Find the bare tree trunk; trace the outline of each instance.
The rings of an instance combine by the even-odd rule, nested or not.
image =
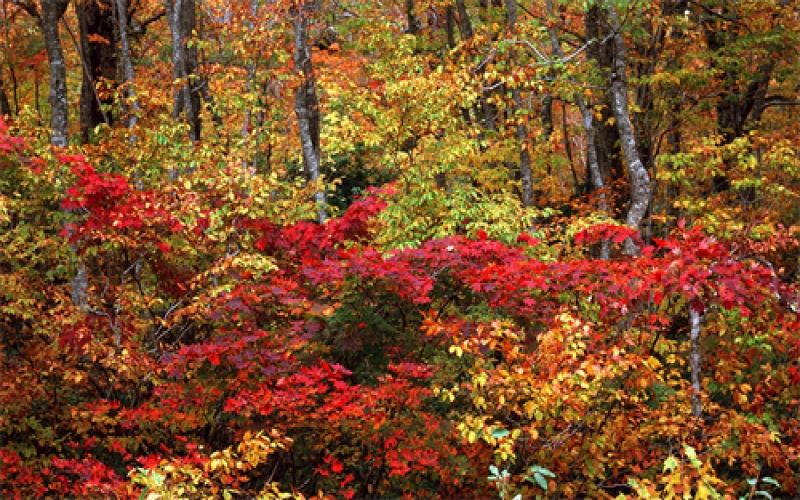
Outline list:
[[[296,92],[295,99],[295,110],[298,121],[305,173],[307,180],[313,183],[317,183],[320,177],[320,129],[321,121],[315,80],[306,31],[306,14],[304,7],[298,7],[294,9],[294,23],[295,45],[294,58],[295,70],[301,77],[301,82]],[[327,218],[327,211],[324,191],[316,190],[314,197],[317,205],[319,222],[323,223]]]
[[[626,220],[628,226],[641,230],[641,224],[647,212],[650,199],[650,177],[639,156],[636,140],[628,109],[628,91],[626,75],[626,48],[617,13],[613,5],[609,1],[608,6],[615,51],[615,63],[614,70],[611,76],[611,85],[610,90],[613,102],[613,110],[627,167],[631,193],[629,209]],[[625,243],[625,252],[630,255],[634,255],[639,252],[632,240],[628,239]]]
[[[450,49],[455,48],[456,44],[455,37],[455,32],[456,16],[455,11],[452,5],[448,5],[445,9],[445,31],[447,40],[447,44]]]
[[[594,118],[592,111],[589,109],[580,93],[576,91],[574,98],[582,117],[582,122],[585,134],[587,170],[589,171],[592,185],[595,190],[600,191],[599,202],[601,211],[608,212],[608,206],[604,189],[604,182],[602,172],[600,167],[595,139]],[[565,55],[559,42],[554,28],[550,27],[549,33],[552,49],[554,54],[561,59],[565,59]],[[601,248],[601,260],[608,260],[610,256],[610,242],[604,241]],[[547,8],[548,16],[553,16],[553,0],[547,0]]]
[[[42,0],[41,5],[41,14],[30,4],[22,7],[37,20],[44,36],[45,45],[50,67],[51,138],[51,144],[56,147],[65,147],[68,143],[68,118],[66,76],[66,67],[63,50],[60,40],[58,26],[69,4],[69,0]],[[71,297],[73,304],[80,310],[86,310],[88,306],[89,290],[87,269],[81,260],[77,260],[75,276],[71,279]]]
[[[615,203],[613,216],[625,210],[625,201],[630,197],[628,188],[614,181],[623,179],[626,175],[619,144],[620,140],[619,133],[613,119],[613,102],[610,93],[606,93],[601,106],[596,109],[600,114],[594,124],[596,152],[601,174],[608,187],[615,190],[614,199]],[[613,40],[605,38],[605,34],[608,30],[607,13],[599,3],[595,2],[585,12],[584,22],[587,40],[596,41],[588,46],[586,52],[588,57],[603,75],[603,80],[597,83],[604,86],[608,83],[607,75],[611,73],[615,58]]]
[[[5,116],[11,116],[12,112],[11,107],[6,94],[3,79],[2,70],[0,70],[0,117]]]
[[[249,138],[251,125],[258,135],[258,126],[252,126],[253,109],[249,106],[245,111],[241,134],[245,144],[249,143]],[[248,93],[252,94],[254,90],[257,63],[255,60],[248,63],[247,68],[246,84]],[[246,158],[243,162],[244,173],[243,178],[250,178],[255,172],[258,162],[258,142],[256,139],[256,149],[253,156],[253,164],[251,168]],[[250,9],[250,13],[251,19],[256,19],[258,15],[258,0],[251,0]],[[254,28],[252,20],[248,20],[246,24],[251,31]]]
[[[525,122],[525,118],[521,116],[524,110],[524,106],[521,94],[519,88],[515,87],[511,92],[514,103],[515,119],[519,120],[516,129],[516,136],[519,143],[520,150],[519,155],[519,162],[520,178],[522,186],[522,206],[529,207],[533,205],[533,184],[530,154],[527,145],[527,138],[528,132]],[[517,4],[516,0],[505,0],[507,15],[507,23],[509,31],[513,37],[516,30],[517,16]],[[509,56],[513,61],[514,55],[513,50]]]
[[[183,113],[189,126],[189,136],[192,141],[199,141],[201,136],[200,107],[200,82],[197,76],[197,50],[195,46],[189,47],[187,43],[196,27],[196,10],[194,0],[174,0],[167,3],[167,17],[172,37],[173,51],[173,75],[175,80],[180,82],[179,87],[174,96],[173,111],[173,119],[178,120]]]
[[[410,34],[415,35],[421,30],[421,24],[415,13],[415,9],[414,0],[406,0],[405,3],[408,26],[407,27],[406,32]]]
[[[118,25],[118,30],[120,42],[120,54],[123,78],[123,83],[125,87],[128,99],[130,108],[128,113],[126,126],[130,129],[134,129],[137,122],[140,109],[135,89],[135,74],[131,56],[128,34],[128,22],[127,17],[128,9],[127,0],[114,0]],[[135,135],[131,135],[131,142],[135,142]]]
[[[115,79],[117,65],[116,44],[113,17],[113,5],[107,0],[81,0],[76,6],[79,22],[80,49],[83,68],[80,102],[80,127],[82,142],[88,143],[90,130],[103,123],[110,123],[109,116],[103,112],[101,106],[111,104],[112,100],[108,98],[102,99],[98,96],[97,85],[99,80],[111,81]]]
[[[458,14],[459,31],[460,31],[462,40],[468,40],[472,38],[474,33],[468,13],[465,5],[464,0],[456,0],[456,7]]]
[[[693,392],[691,399],[692,413],[693,417],[702,418],[702,402],[700,398],[700,394],[702,390],[702,373],[701,369],[702,363],[702,353],[700,341],[700,337],[703,315],[690,306],[690,359],[691,381]]]
[[[59,23],[69,4],[69,0],[43,0],[41,6],[40,26],[44,35],[45,46],[50,68],[50,87],[49,100],[51,107],[51,145],[65,148],[68,142],[68,115],[65,59],[59,35]]]

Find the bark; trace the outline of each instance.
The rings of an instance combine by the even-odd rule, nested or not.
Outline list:
[[[127,17],[128,9],[128,4],[127,0],[114,0],[118,25],[118,33],[120,41],[120,53],[123,81],[126,91],[128,101],[129,111],[127,114],[126,125],[129,129],[134,129],[138,120],[138,114],[140,109],[135,89],[135,73],[131,57],[128,33],[128,21]],[[131,142],[135,141],[135,135],[131,135]]]
[[[722,75],[722,90],[716,106],[718,132],[723,137],[723,144],[729,144],[746,133],[748,122],[759,121],[765,108],[765,101],[770,81],[776,66],[776,60],[770,60],[759,66],[756,76],[746,77],[739,69],[723,68]],[[731,35],[726,32],[726,27],[717,25],[720,19],[737,19],[737,13],[724,7],[721,17],[708,17],[702,23],[705,41],[709,49],[714,52],[723,52]],[[730,181],[725,173],[713,177],[713,192],[725,192],[730,186]],[[786,50],[785,46],[778,44],[771,48],[775,52]],[[711,59],[711,66],[716,67],[715,59]]]
[[[296,92],[295,99],[295,110],[298,121],[305,175],[308,182],[317,183],[321,175],[320,158],[320,118],[319,103],[316,91],[316,85],[307,37],[306,27],[306,14],[303,8],[294,8],[294,27],[295,43],[294,58],[295,70],[301,78],[301,82]],[[314,195],[317,205],[319,222],[323,223],[327,218],[327,212],[324,192],[317,190]]]
[[[608,3],[615,53],[615,64],[611,79],[610,93],[613,101],[613,111],[620,138],[623,153],[627,167],[631,193],[629,210],[626,219],[626,225],[641,230],[641,224],[647,212],[650,199],[650,177],[639,156],[636,140],[628,109],[628,89],[626,75],[626,48],[618,17],[614,6]],[[629,239],[625,243],[626,254],[633,255],[639,251],[633,242]]]
[[[245,111],[241,134],[246,145],[249,141],[250,131],[251,127],[256,130],[256,139],[258,136],[258,122],[255,127],[252,124],[253,110],[248,107]],[[254,84],[256,77],[256,61],[250,61],[247,66],[247,73],[246,82],[248,93],[252,94],[254,90]],[[252,168],[248,166],[248,161],[244,159],[243,164],[246,178],[252,177],[256,170],[258,159],[258,146],[254,153]],[[256,19],[258,15],[258,0],[251,0],[250,9],[250,15],[252,19]],[[250,30],[254,29],[252,20],[247,20],[246,24]]]
[[[471,39],[474,33],[470,19],[465,5],[464,0],[456,0],[456,7],[458,15],[458,23],[462,41]]]
[[[43,0],[41,6],[41,15],[39,19],[40,26],[44,35],[45,46],[50,68],[50,87],[49,100],[51,108],[51,145],[64,148],[68,142],[68,115],[65,59],[59,35],[59,23],[69,4],[69,0]]]
[[[200,105],[200,91],[203,84],[198,77],[198,53],[196,47],[188,44],[196,27],[196,9],[195,0],[173,0],[167,4],[167,17],[172,38],[173,52],[173,76],[175,81],[179,83],[174,96],[173,109],[173,118],[178,121],[183,113],[189,128],[189,136],[192,141],[199,141],[201,136]]]
[[[113,100],[108,92],[103,97],[98,93],[97,84],[102,81],[111,82],[115,80],[117,66],[116,41],[113,16],[113,7],[109,0],[81,0],[76,9],[78,14],[81,61],[83,66],[80,102],[80,127],[82,143],[88,143],[90,130],[103,123],[110,124],[110,117],[103,112],[101,106],[112,104]]]
[[[552,136],[554,131],[553,110],[553,97],[549,95],[544,98],[542,109],[543,132],[545,141],[549,141]]]
[[[406,0],[405,2],[407,21],[407,27],[406,31],[408,34],[417,35],[421,30],[421,24],[415,13],[415,9],[414,0]]]
[[[515,119],[519,120],[516,129],[516,137],[519,142],[520,149],[519,156],[519,167],[522,190],[521,196],[523,206],[528,207],[533,206],[533,183],[530,153],[527,146],[527,140],[528,132],[523,115],[524,107],[521,92],[517,86],[511,91],[514,104]],[[505,0],[507,15],[507,24],[509,32],[512,36],[516,33],[517,13],[517,4],[516,0]],[[513,65],[514,52],[512,51],[509,56]]]
[[[615,213],[621,213],[625,210],[624,201],[630,196],[627,188],[614,181],[625,178],[625,171],[619,146],[620,140],[618,131],[612,120],[613,114],[613,104],[610,94],[606,94],[599,108],[599,118],[594,124],[594,130],[597,159],[604,181],[607,180],[615,193],[614,199],[616,200]],[[606,11],[598,4],[594,4],[586,11],[584,19],[587,40],[596,40],[586,51],[589,59],[601,74],[606,75],[611,74],[614,61],[614,51],[613,40],[606,40],[605,33],[609,30]],[[603,80],[600,84],[605,85],[608,80]]]
[[[585,133],[587,169],[591,180],[592,187],[596,190],[600,192],[599,199],[599,207],[601,211],[608,212],[608,206],[604,189],[605,187],[603,177],[598,157],[598,151],[595,139],[595,135],[594,116],[592,111],[586,104],[580,92],[575,92],[574,99],[582,117],[582,125]],[[561,59],[565,59],[565,54],[559,42],[554,28],[550,27],[549,33],[552,49],[554,54]],[[601,247],[601,260],[608,260],[610,256],[610,242],[604,241]],[[553,0],[547,0],[547,10],[549,16],[553,17]]]
[[[2,72],[0,69],[0,117],[5,116],[11,116],[12,112],[11,107],[6,94],[3,78]]]
[[[42,0],[40,14],[33,7],[25,9],[36,18],[43,33],[50,69],[51,138],[51,144],[56,147],[65,147],[68,143],[68,115],[66,85],[66,68],[63,50],[59,35],[59,24],[69,4],[69,0]],[[84,263],[78,259],[76,266],[76,273],[70,282],[71,292],[71,298],[74,306],[81,310],[86,310],[88,306],[89,291],[88,276]]]
[[[455,12],[452,5],[447,5],[445,12],[445,30],[447,41],[448,47],[452,49],[456,46],[455,37],[455,31],[456,17]]]
[[[702,418],[702,402],[700,396],[702,389],[702,373],[701,369],[702,363],[702,353],[700,339],[703,315],[690,306],[690,358],[691,382],[693,390],[691,398],[692,416],[698,418]]]

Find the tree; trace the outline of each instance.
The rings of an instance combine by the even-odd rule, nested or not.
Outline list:
[[[83,70],[80,99],[80,125],[82,141],[88,144],[91,130],[103,123],[111,126],[111,117],[106,110],[110,109],[113,99],[110,91],[116,78],[117,64],[117,40],[113,18],[113,6],[111,1],[97,0],[82,0],[76,6],[79,24],[81,59]]]
[[[631,195],[630,204],[626,220],[627,225],[639,229],[647,211],[650,201],[650,177],[639,156],[638,148],[635,135],[629,113],[627,77],[626,76],[626,47],[618,15],[614,6],[608,2],[608,9],[615,61],[613,72],[610,76],[610,87],[609,91],[611,96],[615,121],[618,131],[628,173],[628,177],[631,187]],[[636,251],[630,239],[626,244],[626,252],[632,255]]]
[[[63,122],[63,145],[55,147],[39,96],[52,89],[47,78],[50,43],[41,34],[44,3],[4,2],[0,35],[4,81],[14,115],[0,127],[0,498],[617,498],[797,496],[800,432],[796,405],[800,399],[799,162],[797,26],[794,2],[741,1],[535,2],[452,0],[430,2],[113,0],[84,1],[63,9],[52,26],[65,42],[75,32],[81,41],[60,47],[67,87],[86,91],[65,96],[68,113],[85,119]],[[108,125],[88,127],[90,96],[108,115]]]
[[[199,141],[201,136],[200,107],[200,89],[202,82],[198,77],[198,53],[196,45],[190,42],[196,29],[196,6],[194,0],[174,0],[167,3],[167,17],[172,37],[173,71],[174,79],[177,83],[173,107],[173,116],[177,120],[183,112],[188,126],[188,133],[191,141]]]
[[[313,2],[305,2],[291,9],[291,13],[294,30],[294,65],[296,73],[300,76],[300,84],[295,93],[295,111],[298,121],[299,130],[305,176],[307,181],[315,185],[319,182],[321,173],[320,160],[320,132],[321,122],[319,104],[316,89],[316,80],[309,47],[306,26],[314,4]],[[317,186],[314,197],[318,207],[318,219],[321,224],[327,219],[327,211],[324,191]]]
[[[50,126],[51,130],[51,144],[60,147],[66,146],[68,141],[68,117],[66,80],[67,70],[59,33],[59,24],[69,4],[69,0],[46,0],[41,3],[41,11],[34,3],[28,2],[20,3],[21,7],[37,20],[38,25],[43,35],[47,55],[49,63],[50,85],[49,99],[51,110]]]

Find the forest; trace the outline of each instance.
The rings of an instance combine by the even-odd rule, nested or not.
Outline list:
[[[0,0],[0,498],[179,499],[800,499],[800,0]]]

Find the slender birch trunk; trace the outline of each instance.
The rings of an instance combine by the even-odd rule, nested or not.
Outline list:
[[[296,92],[295,99],[295,110],[298,121],[305,174],[308,181],[316,184],[319,180],[321,171],[320,162],[320,118],[319,103],[316,91],[316,85],[307,37],[306,28],[306,13],[303,7],[294,8],[294,25],[295,45],[294,58],[295,70],[301,78],[301,82]],[[317,206],[319,223],[323,223],[327,218],[326,200],[324,191],[318,189],[314,195]]]
[[[628,171],[631,193],[630,204],[626,220],[627,225],[641,231],[641,224],[647,212],[650,200],[650,177],[639,156],[636,140],[629,113],[628,98],[628,90],[626,74],[626,48],[617,13],[613,5],[608,1],[608,7],[615,52],[615,62],[612,74],[610,91],[613,103],[613,111],[620,137],[623,153]],[[628,239],[625,243],[625,252],[630,255],[634,255],[639,252],[632,240]]]
[[[700,394],[702,390],[702,373],[701,369],[702,363],[702,352],[701,348],[700,337],[703,315],[690,306],[690,357],[691,383],[693,390],[691,398],[692,416],[698,418],[702,418],[702,402],[700,398]]]

